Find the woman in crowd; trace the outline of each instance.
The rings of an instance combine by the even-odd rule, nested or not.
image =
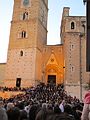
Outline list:
[[[85,94],[84,101],[84,105],[82,113],[81,120],[90,120],[90,90]]]

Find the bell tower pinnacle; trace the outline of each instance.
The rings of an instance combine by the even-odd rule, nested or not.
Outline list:
[[[46,43],[47,37],[47,24],[48,6],[48,0],[14,0],[13,14],[11,23],[11,27],[10,34],[8,51],[7,60],[6,70],[5,79],[5,85],[15,87],[15,86],[20,87],[25,87],[35,85],[38,83],[36,82],[40,82],[42,78],[42,70],[41,72],[42,64],[42,52],[43,48]]]

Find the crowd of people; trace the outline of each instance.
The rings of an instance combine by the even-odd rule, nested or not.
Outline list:
[[[0,86],[0,91],[4,91],[2,92],[9,91],[25,91],[26,89],[26,88],[14,87],[5,87],[7,86],[4,87]]]
[[[67,93],[62,85],[58,85],[58,86],[50,84],[46,85],[44,84],[40,84],[36,86],[38,87],[33,87],[25,89],[22,90],[25,90],[25,94],[19,94],[10,98],[6,99],[1,98],[0,101],[0,120],[81,120],[82,116],[82,114],[84,103],[80,102],[80,100],[75,97],[73,97],[67,94]],[[90,120],[88,119],[82,119],[85,120]]]

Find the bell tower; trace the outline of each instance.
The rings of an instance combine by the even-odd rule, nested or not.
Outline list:
[[[42,80],[42,52],[43,48],[46,43],[47,37],[47,25],[48,7],[48,0],[14,0],[13,14],[11,23],[11,27],[10,34],[8,52],[7,57],[7,61],[5,79],[5,86],[9,86],[13,87],[17,86],[18,87],[26,87],[30,86],[35,85]]]

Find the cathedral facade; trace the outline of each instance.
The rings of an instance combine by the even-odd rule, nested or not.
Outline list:
[[[6,66],[5,79],[4,84],[5,82],[5,86],[12,86],[27,87],[36,85],[41,82],[47,83],[51,82],[56,84],[60,84],[63,83],[63,47],[62,45],[52,46],[48,46],[46,45],[47,41],[47,26],[48,6],[48,0],[18,0],[20,1],[15,0],[14,5],[13,15],[12,17],[11,28],[9,45],[8,49],[7,62]]]
[[[27,87],[34,86],[42,82],[46,84],[48,83],[57,84],[64,84],[65,88],[69,94],[75,95],[81,98],[82,98],[83,94],[85,90],[84,85],[88,82],[89,82],[90,77],[89,72],[86,72],[86,17],[84,16],[70,16],[69,13],[69,9],[71,9],[67,7],[63,8],[62,18],[61,25],[61,30],[60,34],[61,38],[61,44],[59,45],[47,45],[47,28],[48,6],[48,0],[14,0],[13,14],[11,24],[11,26],[9,44],[7,58],[7,63],[5,64],[1,64],[0,67],[1,80],[3,81],[3,86],[16,87]]]

